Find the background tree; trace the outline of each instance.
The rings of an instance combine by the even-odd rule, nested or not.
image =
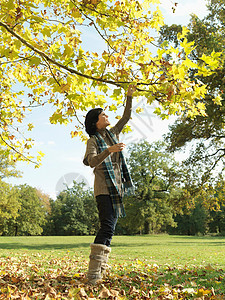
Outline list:
[[[4,234],[11,235],[40,235],[44,229],[42,228],[46,221],[46,210],[41,200],[38,196],[37,190],[34,188],[25,184],[23,185],[17,186],[17,200],[20,206],[18,210],[16,218],[10,218],[8,219],[4,229]]]
[[[40,189],[36,189],[36,191],[37,195],[41,202],[41,206],[45,209],[46,213],[49,214],[51,213],[51,206],[50,201],[51,199],[49,195],[45,193],[41,190]]]
[[[207,228],[210,233],[214,233],[223,234],[224,236],[225,230],[225,218],[224,214],[225,202],[225,183],[224,176],[219,175],[215,178],[213,183],[209,184],[207,184],[204,191],[203,191],[201,196],[204,207],[207,208],[209,216],[208,217],[208,228]]]
[[[216,172],[223,172],[225,152],[224,139],[225,135],[224,128],[225,121],[224,117],[225,107],[225,79],[224,81],[225,70],[224,57],[225,27],[224,2],[219,0],[210,0],[208,6],[209,14],[201,20],[196,15],[192,15],[190,23],[188,27],[190,31],[187,36],[188,42],[195,41],[196,47],[190,54],[190,58],[195,61],[201,61],[202,57],[213,51],[221,52],[221,65],[217,67],[214,73],[207,77],[201,76],[197,76],[198,80],[203,82],[208,86],[208,91],[204,98],[204,102],[206,109],[206,116],[197,116],[194,120],[185,115],[177,119],[174,125],[170,126],[170,132],[167,136],[168,148],[171,152],[182,149],[191,144],[192,150],[189,157],[186,161],[186,166],[194,176],[190,176],[193,183],[196,187],[196,191],[201,189],[203,184],[213,179]],[[161,31],[162,40],[168,40],[176,46],[178,42],[177,35],[182,29],[180,25],[173,25],[169,27],[164,26]],[[215,97],[221,91],[221,97]],[[193,70],[192,75],[196,71]],[[212,101],[213,97],[216,101]]]
[[[75,181],[73,187],[68,188],[63,191],[58,195],[56,200],[51,202],[51,218],[50,222],[52,222],[53,234],[56,235],[85,235],[94,234],[98,227],[98,217],[96,205],[93,194],[90,190],[86,190],[84,183],[76,183]]]
[[[225,236],[225,205],[221,203],[220,210],[211,210],[210,212],[208,226],[208,231],[211,233],[215,233],[220,235]]]
[[[0,148],[0,179],[3,179],[11,177],[20,177],[21,175],[21,173],[17,170],[16,169],[16,165],[14,161],[9,158],[10,151],[6,151],[2,148]]]
[[[83,126],[77,115],[77,111],[86,111],[87,107],[104,106],[106,102],[106,96],[111,98],[110,110],[115,110],[123,104],[122,91],[131,83],[136,83],[139,96],[145,96],[146,101],[151,104],[154,100],[159,104],[155,112],[163,118],[167,118],[169,114],[183,114],[193,116],[204,113],[205,107],[201,100],[205,98],[207,86],[189,75],[190,69],[194,68],[199,76],[210,76],[219,65],[219,54],[213,52],[208,55],[201,55],[201,62],[192,62],[189,57],[194,48],[194,43],[187,41],[185,28],[178,38],[180,47],[175,48],[163,42],[160,46],[155,45],[155,36],[163,23],[163,19],[160,9],[153,5],[159,0],[145,0],[141,1],[131,0],[118,1],[78,0],[29,1],[7,0],[1,2],[0,21],[0,85],[1,89],[0,108],[0,142],[3,147],[15,150],[12,159],[33,159],[28,154],[33,142],[30,138],[24,138],[20,136],[20,125],[24,120],[26,113],[36,107],[49,103],[55,110],[50,118],[51,123],[67,123],[73,120],[76,124],[76,130],[72,132],[72,136],[80,135],[83,139],[82,131]],[[88,44],[88,34],[94,34],[97,40],[94,46]],[[43,154],[40,152],[37,158],[37,166]],[[28,123],[27,130],[31,130],[33,125]],[[99,44],[99,51],[94,47]],[[166,56],[170,56],[170,60],[166,60]]]
[[[170,234],[191,235],[196,235],[200,234],[203,235],[207,233],[208,233],[209,213],[209,212],[200,201],[196,202],[194,208],[190,209],[191,210],[185,212],[182,214],[178,214],[174,216],[174,221],[175,221],[177,225],[176,227],[171,227],[169,225],[167,229]]]
[[[9,220],[15,220],[18,215],[18,212],[21,206],[20,202],[18,200],[18,190],[10,184],[3,182],[0,178],[0,192],[1,190],[0,197],[0,235],[6,234],[8,233],[4,230],[6,229],[6,224],[7,224]]]
[[[129,158],[128,160],[131,173],[135,188],[135,192],[134,196],[129,196],[124,199],[124,201],[127,217],[119,222],[122,228],[126,228],[128,233],[132,234],[140,232],[145,234],[165,231],[168,225],[175,226],[175,223],[173,219],[173,213],[176,208],[176,205],[173,206],[170,195],[171,192],[179,187],[179,166],[174,159],[172,155],[165,151],[166,145],[160,141],[150,144],[145,141],[138,144],[132,145],[129,152]]]
[[[194,235],[199,234],[215,233],[220,234],[224,234],[225,230],[224,224],[225,224],[224,214],[225,198],[225,182],[222,176],[218,176],[217,178],[214,178],[214,182],[205,184],[202,187],[200,192],[191,192],[191,188],[189,186],[188,190],[183,189],[183,195],[187,195],[184,199],[186,200],[182,202],[183,206],[181,210],[174,215],[174,219],[177,224],[177,228],[172,228],[168,227],[169,233],[174,234]]]
[[[49,235],[54,234],[53,225],[51,215],[51,202],[53,201],[48,194],[42,193],[44,192],[36,188],[36,191],[37,195],[41,202],[41,206],[43,209],[45,213],[45,222],[42,226],[43,232],[42,230],[42,235]]]
[[[14,161],[9,159],[9,155],[8,157],[9,152],[10,151],[6,152],[1,148],[0,149],[0,203],[0,234],[1,236],[4,232],[5,226],[9,218],[10,219],[15,219],[18,215],[18,211],[20,207],[20,203],[18,200],[18,192],[16,188],[12,185],[5,182],[3,181],[6,179],[10,177],[18,177],[20,176],[20,172],[16,170],[15,163]]]

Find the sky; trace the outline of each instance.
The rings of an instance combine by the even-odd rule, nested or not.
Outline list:
[[[85,151],[85,143],[81,142],[78,138],[71,138],[70,132],[75,129],[73,124],[66,125],[50,125],[49,118],[52,110],[51,107],[42,107],[34,109],[28,116],[27,123],[32,122],[35,126],[30,135],[35,140],[35,144],[33,148],[34,152],[42,151],[45,155],[42,160],[42,164],[39,169],[35,169],[33,164],[24,162],[17,163],[17,169],[22,172],[22,177],[9,179],[6,181],[15,185],[26,184],[37,188],[48,195],[54,200],[58,193],[65,188],[65,184],[71,187],[73,180],[79,181],[83,180],[88,187],[93,187],[93,182],[94,178],[93,171],[90,167],[84,166],[82,162]],[[121,136],[121,140],[126,144],[128,149],[129,144],[145,140],[152,142],[159,139],[168,132],[168,125],[174,123],[174,116],[169,120],[161,120],[153,114],[154,109],[154,105],[148,107],[143,99],[133,99],[132,119],[128,122],[133,130],[132,132]],[[166,0],[161,0],[161,5],[160,7],[165,18],[165,23],[169,25],[174,23],[178,24],[187,25],[192,12],[202,19],[207,12],[206,1],[202,0],[177,0],[177,4],[175,13],[173,13],[172,8],[174,1]],[[135,112],[135,108],[140,105],[143,109],[143,113],[138,116]],[[109,114],[109,119],[112,125],[116,123],[113,112]],[[81,120],[85,121],[82,115]],[[127,155],[127,149],[124,154]]]

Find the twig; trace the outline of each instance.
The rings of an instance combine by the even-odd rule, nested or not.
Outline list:
[[[11,29],[8,25],[0,21],[0,26],[4,27],[5,29],[19,40],[25,45],[32,50],[37,53],[43,58],[44,58],[49,62],[71,73],[71,74],[75,74],[82,77],[96,81],[103,82],[114,85],[119,86],[121,86],[121,84],[128,84],[133,82],[122,81],[114,82],[116,81],[101,79],[103,78],[98,78],[88,75],[78,72],[78,71],[64,65],[54,60],[42,51],[38,49],[32,45],[22,37]]]
[[[20,152],[15,148],[11,145],[5,141],[5,140],[2,136],[2,134],[0,134],[0,137],[5,144],[15,152],[24,158],[25,160],[35,164],[38,165],[38,163],[28,158],[23,154]]]

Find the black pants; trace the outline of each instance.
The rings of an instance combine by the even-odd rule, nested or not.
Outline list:
[[[98,232],[94,241],[95,244],[104,244],[102,245],[110,246],[111,241],[114,233],[117,221],[117,217],[114,216],[113,206],[112,205],[112,201],[110,195],[98,195],[100,196],[96,196],[97,206],[99,212],[100,228]]]

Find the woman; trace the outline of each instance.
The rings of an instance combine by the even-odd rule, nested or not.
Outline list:
[[[87,273],[88,282],[94,284],[102,278],[102,275],[106,269],[108,257],[111,250],[110,245],[117,221],[119,216],[125,216],[125,213],[122,201],[123,194],[126,189],[132,188],[131,180],[122,152],[126,144],[118,143],[119,135],[123,128],[130,118],[132,105],[132,97],[133,93],[136,89],[134,85],[130,85],[127,92],[127,99],[125,109],[122,118],[118,121],[116,125],[109,130],[106,129],[110,124],[108,117],[102,108],[96,108],[89,111],[86,116],[85,121],[85,128],[90,137],[87,143],[86,153],[83,160],[84,164],[93,168],[95,177],[94,186],[94,195],[96,199],[99,214],[100,224],[100,228],[94,241],[91,245],[91,250],[88,274]]]

